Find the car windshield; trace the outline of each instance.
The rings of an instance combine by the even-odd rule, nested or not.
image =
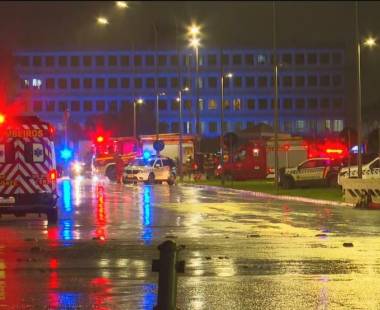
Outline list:
[[[136,159],[131,163],[131,165],[136,166],[144,166],[148,163],[147,162],[143,160],[145,159],[140,158]]]
[[[148,161],[148,166],[153,166],[155,161],[155,159],[152,159]]]

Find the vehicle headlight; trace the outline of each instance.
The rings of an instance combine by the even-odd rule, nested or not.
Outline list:
[[[79,162],[75,162],[74,164],[73,162],[72,169],[73,171],[78,174],[82,172],[83,168],[82,166]]]

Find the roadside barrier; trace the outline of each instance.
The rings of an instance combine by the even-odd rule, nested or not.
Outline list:
[[[370,179],[348,178],[342,178],[341,183],[344,194],[344,198],[346,202],[354,203],[354,204],[358,203],[365,197],[369,197],[372,201],[376,203],[380,203],[380,179]]]
[[[156,259],[152,261],[152,271],[159,273],[158,285],[158,289],[157,304],[154,308],[154,310],[176,310],[177,281],[177,273],[184,273],[185,265],[185,261],[177,261],[178,249],[176,243],[170,240],[167,240],[158,246],[160,253],[160,257],[157,261]]]

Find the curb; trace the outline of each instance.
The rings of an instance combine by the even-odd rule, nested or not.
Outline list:
[[[275,195],[259,192],[244,190],[235,189],[223,187],[197,184],[187,184],[185,183],[181,186],[195,187],[204,189],[209,190],[218,190],[223,189],[224,192],[234,193],[237,194],[241,194],[244,196],[262,198],[266,198],[285,201],[291,201],[308,203],[316,205],[333,206],[345,207],[349,207],[353,208],[354,204],[350,203],[316,199],[309,198],[298,196],[279,195]]]

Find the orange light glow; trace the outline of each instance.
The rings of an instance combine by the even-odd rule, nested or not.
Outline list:
[[[326,153],[329,154],[342,154],[343,152],[343,150],[341,149],[326,149]]]
[[[5,116],[2,114],[0,114],[0,124],[3,124],[5,121]]]
[[[52,169],[49,173],[49,177],[51,181],[56,181],[57,177],[57,171],[53,169],[53,171]]]
[[[104,137],[102,136],[98,136],[96,139],[97,142],[100,143],[104,142]]]

